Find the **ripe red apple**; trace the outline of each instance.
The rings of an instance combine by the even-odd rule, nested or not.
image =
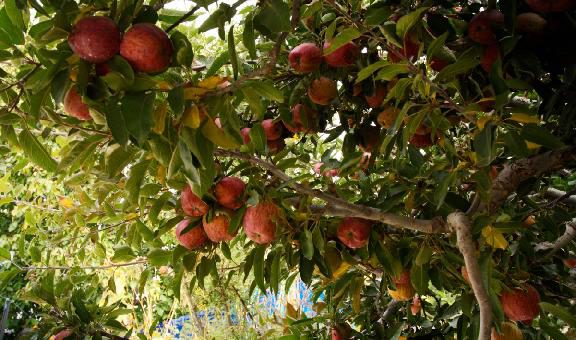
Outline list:
[[[417,148],[425,148],[433,145],[434,143],[432,140],[430,132],[426,134],[415,134],[410,138],[409,143]]]
[[[195,217],[199,217],[204,215],[209,211],[209,207],[203,200],[193,193],[191,187],[188,185],[186,185],[181,194],[181,205],[183,210],[186,215]]]
[[[267,140],[276,140],[280,138],[282,134],[283,130],[282,124],[279,122],[275,122],[274,119],[266,119],[261,122],[261,124],[264,130]]]
[[[289,131],[293,133],[305,132],[306,133],[313,132],[315,127],[317,126],[318,112],[302,104],[297,104],[291,109],[292,117],[292,121],[288,122],[284,121],[284,124]]]
[[[334,340],[344,340],[344,337],[341,335],[339,330],[335,328],[333,328],[331,332],[331,339]]]
[[[494,30],[499,26],[502,26],[504,22],[504,16],[499,10],[491,9],[476,14],[471,20],[468,25],[468,35],[471,40],[480,44],[487,45],[495,44],[497,41],[497,37]]]
[[[240,178],[234,177],[224,177],[217,183],[214,190],[214,194],[219,204],[226,208],[232,209],[234,210],[240,208],[244,203],[244,196],[245,184]]]
[[[392,278],[393,283],[396,287],[396,290],[388,289],[389,294],[394,300],[401,301],[407,301],[413,298],[415,291],[413,286],[411,282],[410,271],[405,269],[400,275]]]
[[[377,108],[381,106],[385,98],[387,93],[387,87],[381,84],[377,84],[375,88],[373,93],[369,96],[365,96],[365,99],[368,104],[371,108]]]
[[[260,244],[268,244],[272,242],[276,239],[276,229],[281,220],[281,211],[275,204],[269,201],[261,202],[256,205],[247,208],[243,220],[243,224],[245,232],[248,238],[254,242]]]
[[[563,262],[566,267],[571,269],[576,268],[576,258],[565,258],[567,259],[563,259]]]
[[[98,76],[104,76],[108,74],[111,70],[108,64],[106,63],[95,64],[95,71]]]
[[[576,7],[576,1],[572,0],[525,0],[525,1],[531,9],[537,12],[543,13],[552,12],[561,12],[569,10]]]
[[[412,304],[411,304],[410,308],[412,315],[417,315],[421,310],[421,301],[418,295],[415,295],[413,298]]]
[[[405,270],[398,276],[396,276],[392,278],[392,280],[397,287],[400,286],[411,284],[410,272],[409,270]]]
[[[523,13],[519,14],[516,18],[516,31],[520,33],[540,33],[546,28],[547,22],[543,17],[536,13],[526,12],[528,13]]]
[[[244,144],[248,144],[251,142],[250,133],[251,128],[247,127],[240,129],[240,133],[242,136]]]
[[[337,177],[339,173],[338,169],[325,169],[324,172],[321,173],[321,169],[324,164],[325,163],[319,162],[314,164],[313,169],[316,174],[320,175],[320,174],[325,177]]]
[[[345,245],[350,248],[355,249],[364,247],[368,242],[372,226],[372,222],[364,219],[352,217],[345,217],[341,222],[338,227],[337,234],[338,239]]]
[[[310,100],[316,104],[321,105],[329,105],[334,99],[338,97],[338,93],[337,89],[336,82],[331,79],[322,76],[322,77],[313,80],[310,85],[307,92]]]
[[[125,33],[120,46],[120,53],[132,66],[136,71],[148,73],[157,73],[165,71],[171,63],[173,52],[172,44],[166,33],[155,25],[148,23],[139,23],[134,25]]]
[[[480,59],[480,63],[483,69],[488,73],[490,73],[492,68],[492,65],[501,57],[499,45],[495,44],[494,45],[490,45],[485,47]]]
[[[338,68],[343,67],[351,66],[355,64],[360,54],[360,48],[355,44],[350,42],[338,48],[331,53],[324,56],[324,59],[328,65]],[[331,42],[325,42],[323,47],[326,51],[330,46]]]
[[[208,240],[207,236],[201,224],[194,226],[184,233],[181,233],[190,225],[190,220],[185,219],[177,224],[175,232],[176,237],[179,243],[184,247],[190,250],[196,249],[200,247],[205,244]]]
[[[237,233],[231,234],[228,233],[230,218],[225,214],[221,214],[214,217],[211,221],[207,222],[203,222],[204,231],[209,239],[213,242],[229,241],[233,239]]]
[[[491,340],[523,340],[524,338],[522,332],[515,323],[507,321],[502,323],[500,327],[501,333],[498,333],[495,328],[492,328],[491,335]]]
[[[442,59],[436,58],[432,58],[431,63],[430,61],[430,66],[434,71],[439,72],[443,69],[448,65],[451,64],[447,61]]]
[[[378,124],[387,129],[392,127],[397,117],[400,112],[400,110],[392,106],[386,108],[377,116],[377,120]]]
[[[284,139],[280,138],[279,139],[273,140],[268,140],[267,143],[269,153],[274,154],[275,154],[283,150],[285,146],[285,142]]]
[[[413,60],[418,57],[420,46],[417,35],[411,32],[404,38],[404,46],[398,52],[403,56],[410,60]],[[391,62],[396,63],[401,61],[402,59],[400,56],[392,52],[388,52],[388,58]]]
[[[380,127],[369,125],[365,125],[361,127],[357,131],[360,144],[359,145],[363,152],[368,152],[373,152],[372,151],[380,141]]]
[[[322,52],[319,47],[312,43],[303,43],[294,48],[289,54],[288,58],[290,65],[296,72],[303,73],[308,73],[319,69],[320,63],[321,65],[323,59]]]
[[[53,336],[53,340],[63,340],[73,335],[72,331],[68,329],[66,329],[57,333]]]
[[[77,22],[72,31],[68,37],[68,42],[71,48],[80,58],[93,63],[103,63],[109,60],[119,52],[121,37],[116,23],[111,18],[100,16],[90,16],[81,19]]]
[[[540,300],[540,296],[534,287],[527,285],[523,288],[518,288],[508,291],[504,291],[500,297],[500,301],[505,314],[510,320],[519,321],[530,324],[535,317],[539,314],[540,310],[539,304]]]
[[[92,118],[89,112],[88,106],[83,102],[81,97],[73,85],[68,91],[65,96],[63,104],[64,106],[64,111],[70,115],[80,120],[91,120]]]

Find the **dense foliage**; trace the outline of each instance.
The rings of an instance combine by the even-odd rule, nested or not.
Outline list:
[[[0,9],[0,119],[3,157],[2,204],[10,207],[12,226],[1,241],[0,287],[18,287],[14,297],[39,304],[46,314],[28,336],[41,338],[68,329],[72,336],[147,336],[169,312],[173,301],[186,300],[195,289],[222,290],[228,294],[247,281],[249,297],[254,290],[278,292],[299,278],[313,289],[316,315],[309,318],[293,310],[266,336],[397,339],[401,336],[496,339],[500,329],[509,337],[568,339],[576,326],[574,299],[574,199],[576,127],[575,46],[566,39],[576,34],[576,0],[455,1],[329,1],[239,0],[231,4],[206,0],[189,3],[190,12],[164,8],[170,4],[162,0],[5,0]],[[160,298],[142,298],[159,273],[163,278]],[[114,275],[118,269],[127,287],[117,287]]]

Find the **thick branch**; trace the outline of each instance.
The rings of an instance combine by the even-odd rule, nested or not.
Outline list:
[[[492,314],[491,305],[488,293],[483,284],[480,269],[475,252],[475,244],[472,235],[472,231],[471,222],[466,214],[459,212],[448,214],[447,222],[451,230],[455,231],[457,238],[457,244],[463,256],[468,274],[471,287],[478,302],[480,310],[480,323],[479,340],[489,340],[491,335],[491,328]]]
[[[385,322],[389,320],[397,312],[401,305],[401,302],[396,300],[392,300],[388,305],[382,316],[380,320],[381,322]]]
[[[327,203],[327,213],[330,211],[340,216],[357,217],[380,222],[399,228],[404,228],[427,233],[442,233],[447,232],[446,226],[444,222],[441,218],[430,220],[421,220],[384,212],[376,208],[351,203],[338,197],[327,194],[319,190],[313,189],[295,182],[285,173],[271,163],[256,157],[236,151],[218,149],[214,153],[219,156],[225,156],[240,159],[251,163],[265,169],[299,193],[308,195],[322,200]]]
[[[530,158],[522,159],[506,165],[504,167],[492,184],[490,201],[481,203],[478,210],[481,212],[494,212],[503,204],[510,194],[516,190],[520,183],[530,178],[537,177],[545,173],[562,168],[566,163],[576,160],[576,146],[571,146],[560,149],[546,152]]]
[[[576,236],[576,218],[570,222],[566,223],[566,229],[563,235],[562,235],[557,239],[553,242],[544,242],[540,243],[535,246],[535,251],[548,250],[548,249],[552,250],[545,256],[546,259],[561,249],[569,244]]]
[[[175,28],[180,24],[185,21],[190,17],[199,9],[200,9],[200,6],[196,5],[196,6],[186,13],[170,26],[164,31],[167,33],[168,33]]]

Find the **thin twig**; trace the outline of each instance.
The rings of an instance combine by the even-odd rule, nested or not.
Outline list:
[[[173,29],[177,27],[180,24],[185,21],[197,11],[200,7],[201,6],[197,5],[196,6],[186,13],[175,22],[166,29],[165,32],[168,33]]]
[[[576,219],[566,223],[566,228],[564,234],[557,239],[553,242],[544,242],[540,243],[535,246],[535,251],[546,250],[550,249],[550,252],[544,256],[541,260],[547,259],[551,257],[555,253],[569,244],[576,236]]]
[[[27,266],[23,267],[17,266],[22,270],[30,271],[41,270],[69,270],[74,269],[93,270],[97,270],[113,268],[131,266],[136,265],[143,264],[147,263],[147,260],[137,260],[137,261],[122,263],[106,265],[96,266],[80,266],[82,267],[74,266]]]

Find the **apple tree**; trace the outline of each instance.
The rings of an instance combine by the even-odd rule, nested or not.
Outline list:
[[[138,266],[142,275],[132,283],[145,287],[159,268],[170,268],[173,274],[171,299],[179,299],[211,280],[221,287],[234,286],[235,278],[249,278],[250,290],[277,292],[299,278],[314,290],[315,316],[288,318],[280,336],[341,339],[419,337],[487,339],[567,338],[575,334],[574,282],[576,219],[574,191],[576,156],[576,46],[569,41],[576,33],[576,0],[455,1],[353,0],[272,0],[224,2],[205,0],[186,2],[186,11],[173,10],[165,0],[5,0],[0,9],[0,124],[4,158],[21,160],[7,169],[60,182],[62,194],[20,192],[21,202],[5,195],[1,203],[55,207],[29,216],[19,225],[20,241],[2,245],[2,285],[21,275],[29,280],[18,296],[41,304],[47,312],[38,336],[60,332],[58,338],[88,336],[116,338],[139,332],[133,324],[116,319],[127,311],[123,302],[99,298],[105,289],[99,269]],[[236,264],[223,272],[224,263]]]

